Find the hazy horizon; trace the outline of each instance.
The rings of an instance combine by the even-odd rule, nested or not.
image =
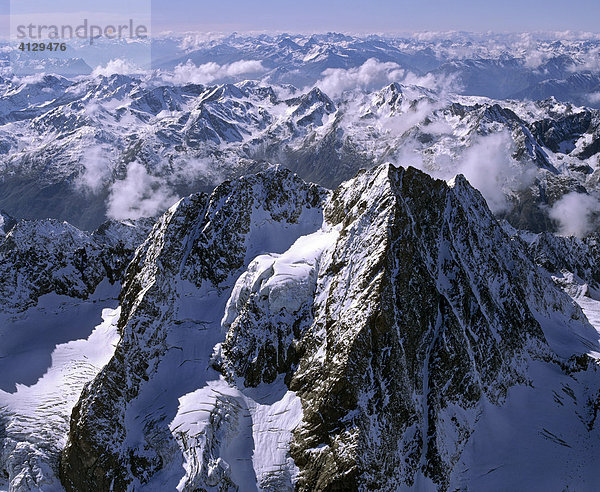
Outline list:
[[[26,4],[20,0],[3,0],[0,4],[0,37],[6,37],[9,31],[10,13],[35,13],[56,18],[64,15],[73,17],[92,14],[96,17],[122,15],[124,19],[132,12],[141,11],[151,16],[153,33],[169,32],[177,33],[195,32],[242,33],[315,33],[336,32],[362,35],[372,33],[389,35],[422,32],[516,33],[531,32],[558,32],[599,33],[597,19],[600,14],[600,3],[587,0],[579,2],[576,9],[567,9],[560,0],[522,2],[511,0],[492,4],[465,0],[450,3],[436,0],[427,0],[417,3],[410,1],[375,0],[366,4],[357,0],[319,2],[315,0],[308,0],[301,3],[283,3],[271,0],[251,4],[238,0],[225,3],[201,2],[190,4],[184,0],[131,0],[123,2],[108,0],[101,5],[73,0],[60,0],[49,5],[41,0],[29,0]]]

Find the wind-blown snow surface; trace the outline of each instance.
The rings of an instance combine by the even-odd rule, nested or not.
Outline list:
[[[85,391],[75,407],[60,475],[67,489],[226,490],[360,489],[463,490],[474,488],[557,488],[593,489],[600,444],[595,416],[600,385],[596,361],[600,336],[574,302],[527,256],[524,243],[507,235],[488,210],[480,195],[460,176],[449,185],[416,171],[383,166],[361,174],[332,193],[307,185],[284,170],[275,170],[223,184],[211,196],[193,195],[170,209],[160,220],[128,270],[119,322],[123,336],[114,356]]]

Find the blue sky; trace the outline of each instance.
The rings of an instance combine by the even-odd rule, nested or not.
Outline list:
[[[497,0],[492,2],[484,0],[312,0],[295,1],[279,0],[260,0],[250,1],[232,0],[210,1],[172,0],[153,0],[153,15],[156,28],[215,30],[229,30],[354,31],[376,32],[381,31],[449,30],[484,31],[571,30],[600,31],[600,2],[596,0],[579,0],[572,2],[561,0]]]
[[[102,10],[106,12],[125,14],[135,5],[151,1],[154,32],[165,30],[230,31],[260,31],[321,32],[325,31],[360,32],[398,32],[431,30],[506,31],[562,30],[600,31],[600,2],[596,0],[579,0],[572,2],[561,0],[498,0],[493,2],[469,0],[317,0],[290,1],[282,0],[105,0],[101,2],[88,0],[12,0],[13,9],[49,12]],[[6,27],[6,15],[10,4],[10,0],[0,0],[0,14]]]

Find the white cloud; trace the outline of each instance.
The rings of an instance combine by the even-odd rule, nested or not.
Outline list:
[[[161,182],[159,178],[149,175],[145,167],[137,162],[133,162],[128,165],[126,178],[113,183],[108,200],[108,206],[107,215],[111,218],[121,220],[129,218],[134,219],[142,217],[150,217],[162,212],[178,200],[178,198],[167,185]]]
[[[507,211],[510,205],[506,194],[520,190],[531,184],[535,176],[536,170],[533,165],[528,166],[518,162],[512,158],[513,143],[510,134],[505,131],[480,137],[474,140],[469,148],[457,158],[459,164],[457,172],[463,174],[473,186],[481,192],[492,212],[497,213]]]
[[[397,152],[394,158],[398,164],[404,167],[412,166],[425,172],[432,174],[431,170],[428,169],[423,159],[423,155],[414,142],[407,140],[400,148]]]
[[[279,100],[285,100],[297,96],[299,91],[295,86],[289,85],[283,85],[285,86],[277,85],[270,85]],[[266,82],[268,85],[269,83],[267,80]]]
[[[21,77],[15,76],[11,79],[14,83],[25,84],[35,84],[42,81],[47,74],[42,72],[43,73],[38,73]],[[8,72],[7,70],[7,75],[11,75]]]
[[[550,218],[558,222],[560,234],[568,236],[575,236],[582,237],[594,230],[596,225],[594,216],[600,212],[600,201],[590,195],[574,192],[565,195],[553,205],[549,212]]]
[[[472,186],[480,191],[492,212],[499,213],[508,211],[511,205],[508,197],[532,184],[538,171],[534,165],[516,161],[512,156],[514,145],[509,131],[503,131],[484,136],[476,136],[468,147],[458,152],[449,150],[431,155],[427,153],[415,138],[405,138],[394,159],[399,165],[416,167],[439,179],[450,180],[457,174],[463,174]],[[434,129],[443,133],[450,129],[442,121]],[[428,131],[431,124],[423,127],[423,131]]]
[[[595,104],[600,102],[600,92],[595,92],[587,95],[587,97],[588,101],[592,104]]]
[[[585,71],[600,72],[600,47],[596,47],[598,48],[593,48],[585,52],[578,54],[576,63],[568,67],[570,71],[575,72]]]
[[[434,111],[442,106],[442,103],[438,101],[433,102],[427,99],[416,101],[404,100],[402,103],[401,112],[384,119],[382,124],[383,128],[387,129],[398,135],[402,135],[407,131],[425,120],[426,117],[431,115]],[[430,130],[428,125],[426,131]]]
[[[234,62],[230,64],[221,66],[221,68],[228,76],[243,75],[241,74],[254,73],[265,71],[261,61],[257,60],[239,60],[241,61]]]
[[[187,63],[178,65],[174,70],[172,74],[163,74],[163,79],[168,82],[178,85],[191,83],[198,84],[208,84],[220,80],[247,74],[257,74],[265,71],[261,61],[255,60],[242,60],[228,64],[221,65],[211,62],[197,66],[188,59]]]
[[[79,188],[94,193],[98,193],[109,181],[112,173],[112,169],[108,155],[103,150],[100,146],[91,146],[86,152],[80,162],[83,166],[82,170],[74,184]]]
[[[536,49],[526,52],[524,58],[524,65],[528,68],[534,69],[539,67],[545,63],[548,60],[549,56],[548,54],[543,52]]]
[[[104,66],[98,66],[93,70],[92,75],[97,76],[103,75],[104,76],[109,76],[115,74],[121,74],[125,75],[139,73],[142,71],[138,67],[126,60],[120,59],[112,59]]]
[[[380,62],[372,57],[360,66],[347,69],[335,68],[326,69],[321,73],[322,77],[315,85],[332,98],[336,98],[346,91],[356,89],[360,89],[369,91],[379,89],[388,84],[393,82],[424,87],[430,89],[445,92],[452,89],[455,81],[455,77],[437,77],[431,74],[420,77],[409,71],[403,69],[397,64],[393,62]]]
[[[188,183],[199,179],[211,183],[216,184],[223,181],[225,178],[221,173],[216,162],[214,160],[207,158],[187,158],[178,160],[174,164],[174,177],[179,181]]]
[[[514,48],[521,52],[523,59],[523,63],[527,68],[534,69],[538,68],[548,60],[551,55],[551,52],[541,50],[538,41],[532,33],[520,33],[514,41]]]
[[[362,66],[348,69],[334,68],[328,68],[322,72],[322,78],[315,84],[324,92],[331,97],[337,97],[347,90],[358,88],[366,90],[378,89],[390,82],[398,81],[404,78],[405,72],[398,64],[391,62],[380,62],[375,59],[369,59]]]

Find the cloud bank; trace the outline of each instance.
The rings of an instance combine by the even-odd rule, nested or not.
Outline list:
[[[557,222],[559,227],[559,234],[567,236],[574,236],[583,237],[594,230],[597,226],[597,214],[600,213],[600,201],[592,196],[582,193],[572,192],[565,195],[553,205],[549,212],[550,218]]]
[[[403,166],[410,165],[420,169],[438,179],[450,180],[458,174],[463,174],[472,186],[479,190],[485,199],[491,211],[496,214],[506,212],[512,207],[509,196],[531,185],[535,179],[537,171],[533,163],[517,162],[512,156],[514,149],[514,144],[509,131],[502,131],[483,136],[475,136],[468,147],[459,150],[454,153],[443,153],[427,158],[426,153],[415,139],[407,139],[395,157],[396,162]],[[443,122],[438,122],[433,130],[442,134],[451,129],[444,126]],[[429,124],[425,129],[430,130]]]
[[[513,144],[510,134],[506,131],[496,133],[476,138],[459,158],[459,166],[457,172],[464,175],[472,185],[481,192],[492,212],[499,213],[507,211],[510,207],[507,194],[521,190],[530,185],[534,181],[536,170],[533,165],[529,166],[512,159]]]
[[[430,74],[420,77],[411,72],[404,69],[395,62],[381,62],[371,57],[360,66],[347,69],[337,68],[328,68],[322,72],[321,78],[314,84],[329,96],[334,98],[349,90],[358,89],[369,91],[376,90],[390,83],[395,82],[410,85],[415,85],[441,91],[450,90],[454,81],[445,77],[436,77]]]
[[[247,74],[258,74],[266,71],[260,60],[242,60],[227,64],[221,65],[211,62],[197,66],[189,60],[185,64],[181,64],[175,67],[172,74],[163,74],[164,80],[177,85],[190,84],[208,84],[216,81]]]
[[[405,72],[398,64],[391,62],[380,62],[374,59],[369,59],[362,66],[348,69],[334,68],[328,68],[322,72],[322,77],[316,84],[321,90],[331,97],[336,97],[340,95],[345,91],[359,88],[365,90],[371,90],[380,88],[386,84],[404,78]]]
[[[132,162],[128,165],[125,179],[113,183],[111,187],[108,202],[107,216],[114,219],[120,220],[154,216],[162,212],[173,204],[179,199],[166,184],[156,177],[149,175],[145,167],[137,162]]]
[[[120,74],[125,75],[141,73],[142,71],[140,68],[128,61],[123,59],[111,59],[106,65],[102,66],[98,66],[92,71],[92,76],[109,76],[115,74]]]

